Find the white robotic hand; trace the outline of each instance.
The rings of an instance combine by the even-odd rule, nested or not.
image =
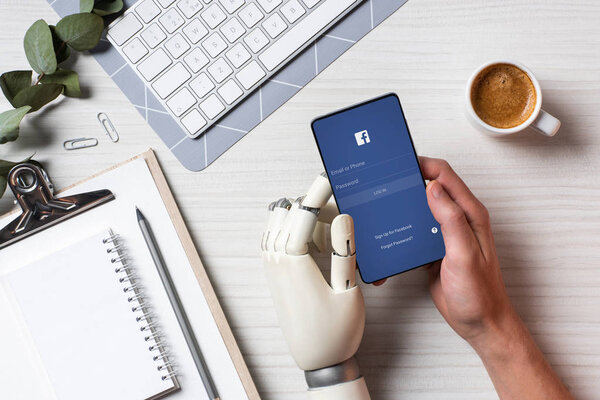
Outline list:
[[[315,244],[322,249],[323,243],[322,231],[317,229],[317,221],[329,222],[337,212],[332,204],[327,203],[332,194],[329,180],[322,174],[314,182],[306,196],[298,198],[293,204],[285,197],[269,205],[269,219],[261,243],[268,282],[280,323],[292,354],[298,366],[305,371],[305,377],[309,388],[308,395],[311,400],[323,399],[366,400],[370,398],[364,379],[359,372],[358,365],[354,356],[361,342],[365,320],[364,300],[360,289],[355,282],[356,267],[353,219],[348,215],[338,215],[331,223],[331,240],[333,249],[331,265],[331,287],[326,281],[314,260],[308,253],[308,244],[315,239]]]

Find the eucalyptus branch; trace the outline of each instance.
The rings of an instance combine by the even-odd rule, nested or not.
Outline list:
[[[32,24],[25,34],[24,43],[25,54],[32,70],[20,70],[7,72],[0,75],[0,88],[14,109],[0,113],[0,144],[15,141],[19,135],[19,125],[26,114],[37,111],[62,94],[68,97],[79,97],[81,93],[78,75],[75,71],[59,68],[60,65],[70,57],[71,51],[85,51],[94,48],[98,43],[104,28],[103,16],[120,12],[123,7],[123,0],[80,0],[80,13],[69,15],[59,20],[56,26],[50,25],[41,19]],[[0,160],[0,197],[4,194],[9,166],[16,163]],[[38,74],[32,85],[33,70]]]

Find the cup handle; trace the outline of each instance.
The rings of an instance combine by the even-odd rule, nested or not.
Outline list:
[[[561,121],[543,110],[541,110],[536,120],[531,124],[535,129],[542,134],[550,137],[554,136],[558,131],[561,125]]]

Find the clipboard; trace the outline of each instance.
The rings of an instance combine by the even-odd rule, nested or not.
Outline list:
[[[153,151],[150,149],[143,153],[65,188],[56,191],[54,195],[59,195],[67,190],[74,189],[92,179],[124,166],[136,160],[143,159],[151,174],[154,182],[170,218],[178,238],[184,250],[195,277],[208,306],[228,353],[248,399],[254,400],[260,398],[257,390],[222,309],[190,235],[186,227],[180,212],[156,157]],[[18,213],[14,211],[4,215],[2,218]],[[95,207],[103,207],[102,203]],[[105,197],[108,193],[102,193]]]

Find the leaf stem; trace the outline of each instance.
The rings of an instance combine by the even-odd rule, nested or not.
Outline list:
[[[45,75],[45,73],[43,73],[39,75],[35,83],[34,82],[34,86],[39,84],[41,80]],[[66,42],[63,41],[56,52],[54,53],[58,53],[66,46]]]
[[[34,85],[34,86],[39,84],[41,80],[45,75],[45,73],[41,73],[38,77]]]

